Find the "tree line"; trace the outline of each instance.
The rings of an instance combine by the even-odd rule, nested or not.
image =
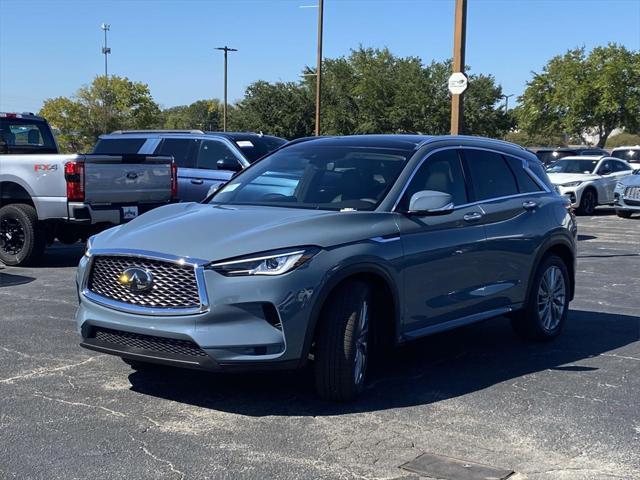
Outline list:
[[[469,73],[469,89],[465,93],[465,133],[512,140],[525,145],[563,145],[569,143],[585,143],[588,135],[597,135],[599,146],[604,146],[614,129],[625,129],[627,141],[640,140],[640,53],[614,43],[586,52],[584,48],[573,49],[551,59],[539,73],[534,72],[515,108],[509,111],[504,108],[502,88],[492,75]],[[450,95],[447,89],[447,80],[452,70],[450,61],[423,63],[419,57],[397,57],[387,49],[373,49],[360,47],[347,56],[323,60],[322,135],[337,135],[380,133],[406,133],[447,134],[450,126]],[[195,129],[214,131],[222,129],[222,102],[217,99],[199,100],[191,104],[163,109],[155,102],[147,85],[117,76],[97,76],[90,85],[80,88],[72,98],[60,97],[46,100],[39,114],[47,118],[58,133],[58,140],[63,151],[89,151],[100,134],[120,129]],[[243,98],[228,108],[229,130],[262,132],[290,139],[313,135],[315,106],[315,70],[306,67],[299,81],[272,83],[260,80],[249,85]]]

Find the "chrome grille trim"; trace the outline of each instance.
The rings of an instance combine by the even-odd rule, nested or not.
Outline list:
[[[624,198],[626,198],[634,200],[640,200],[640,187],[636,186],[631,186],[633,187],[626,187],[624,193]]]
[[[142,315],[167,316],[179,316],[206,313],[209,309],[209,304],[204,275],[204,266],[209,261],[188,257],[182,257],[148,251],[129,249],[116,249],[112,250],[102,249],[92,249],[88,251],[89,259],[82,282],[81,291],[82,295],[93,302],[112,309],[124,312]],[[120,301],[100,295],[89,288],[89,282],[94,266],[95,259],[103,256],[110,257],[127,257],[138,258],[142,261],[151,261],[171,263],[184,267],[191,267],[194,273],[199,300],[198,305],[186,307],[146,306]]]

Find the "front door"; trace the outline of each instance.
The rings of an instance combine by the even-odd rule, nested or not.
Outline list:
[[[458,150],[448,149],[434,153],[420,166],[411,180],[398,206],[398,211],[407,212],[411,195],[422,190],[433,190],[449,193],[456,207],[452,213],[435,216],[418,216],[406,214],[399,216],[399,228],[404,251],[404,260],[403,264],[405,313],[403,329],[405,333],[476,313],[481,310],[480,299],[472,293],[484,285],[486,260],[483,248],[485,237],[482,209],[477,205],[468,205],[470,200]]]

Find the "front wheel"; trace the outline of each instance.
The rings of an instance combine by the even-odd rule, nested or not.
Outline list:
[[[0,260],[7,265],[14,266],[28,265],[38,259],[45,247],[46,239],[38,223],[37,213],[33,206],[26,204],[10,204],[0,208]]]
[[[594,214],[598,202],[597,199],[597,195],[592,188],[588,188],[583,192],[579,206],[576,212],[582,215],[587,215],[589,216]]]
[[[369,347],[372,291],[364,281],[349,281],[332,294],[324,308],[319,322],[316,340],[315,365],[316,390],[322,398],[337,401],[348,401],[356,397],[363,389],[370,354]]]
[[[512,326],[518,335],[527,340],[551,340],[559,335],[566,321],[568,313],[570,290],[570,282],[567,268],[563,260],[554,254],[545,258],[540,264],[536,272],[525,309],[512,317]]]

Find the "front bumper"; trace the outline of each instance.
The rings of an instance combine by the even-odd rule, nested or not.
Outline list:
[[[276,277],[225,277],[214,271],[204,270],[203,274],[208,304],[205,311],[188,315],[150,315],[121,311],[93,301],[83,293],[89,260],[84,256],[79,265],[77,281],[80,303],[76,316],[77,327],[83,347],[133,360],[206,370],[251,370],[296,368],[304,363],[304,346],[316,290],[324,281],[313,272],[327,272],[328,268],[309,268],[305,265],[284,275]],[[324,263],[320,253],[312,260],[316,265]]]
[[[626,197],[623,190],[616,189],[614,193],[614,205],[617,211],[618,210],[630,212],[640,212],[640,199],[633,198],[633,199]]]
[[[558,192],[569,200],[572,207],[577,208],[579,207],[581,199],[582,191],[581,187],[565,187],[557,185]]]

